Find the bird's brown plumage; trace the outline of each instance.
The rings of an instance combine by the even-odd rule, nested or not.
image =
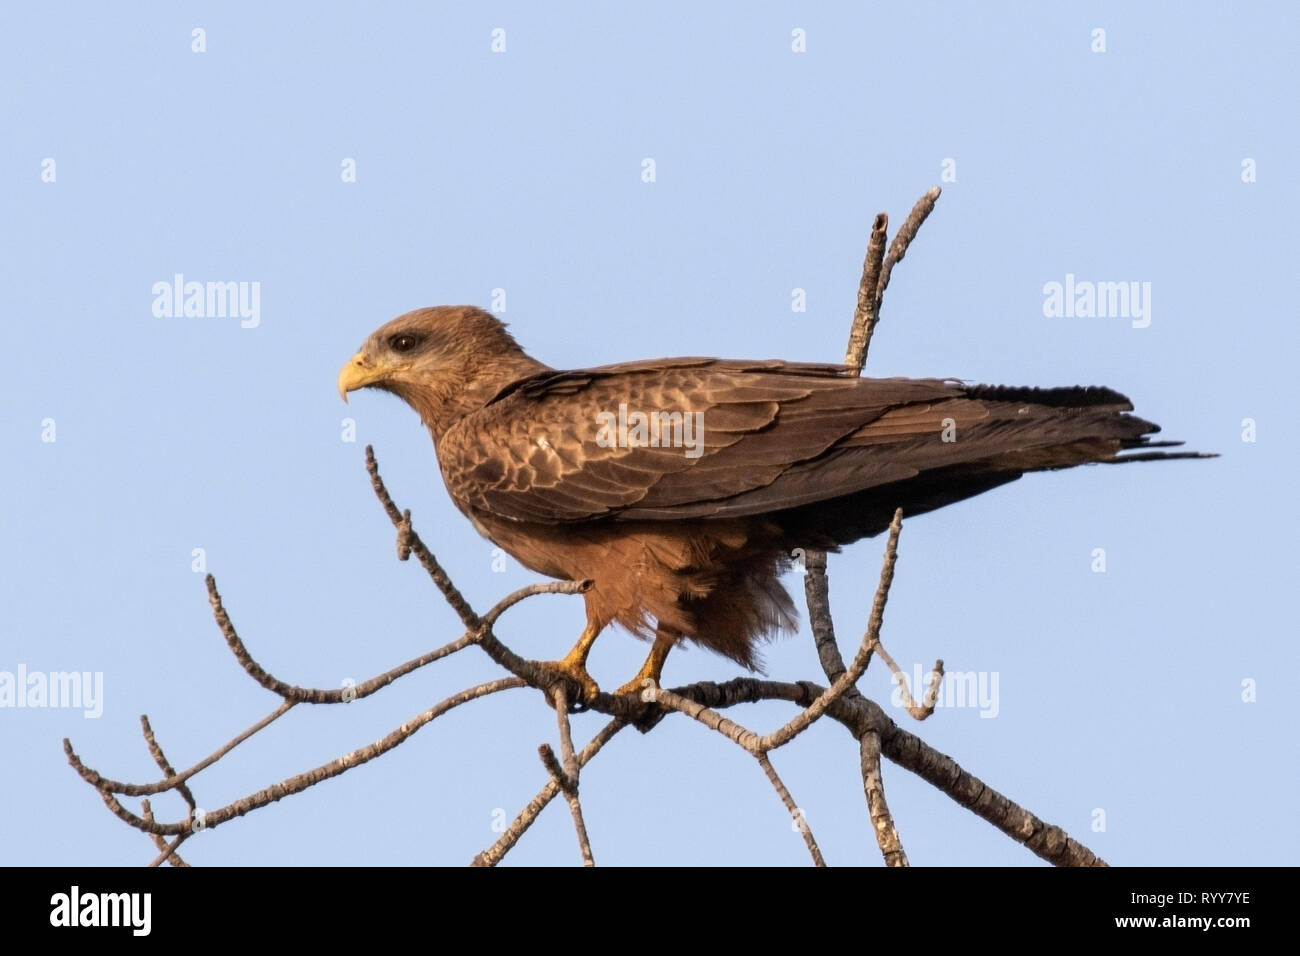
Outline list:
[[[1047,389],[971,386],[945,379],[857,379],[840,366],[701,358],[662,359],[571,371],[554,371],[526,355],[496,318],[474,307],[442,307],[411,312],[378,329],[340,375],[340,392],[367,386],[389,389],[413,406],[432,433],[444,482],[454,502],[481,532],[526,566],[547,576],[593,582],[585,596],[591,637],[613,620],[642,637],[658,630],[662,642],[688,638],[753,668],[758,640],[794,626],[795,608],[779,579],[795,548],[832,549],[886,529],[896,507],[912,516],[980,493],[1036,470],[1184,454],[1135,450],[1163,447],[1149,438],[1159,427],[1132,415],[1126,397],[1100,387]],[[637,431],[638,412],[648,426]]]

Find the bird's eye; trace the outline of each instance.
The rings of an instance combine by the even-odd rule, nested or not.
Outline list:
[[[415,348],[420,342],[420,337],[416,335],[408,333],[404,333],[393,336],[389,342],[390,348],[394,351],[400,353],[408,352]]]

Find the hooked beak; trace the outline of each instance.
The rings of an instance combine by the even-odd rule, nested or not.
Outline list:
[[[338,388],[340,396],[346,404],[348,392],[374,384],[385,377],[386,370],[373,364],[364,354],[359,352],[343,366],[338,377]]]

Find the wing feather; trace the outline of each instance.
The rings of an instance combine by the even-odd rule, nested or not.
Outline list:
[[[1106,389],[1076,388],[1046,390],[969,386],[943,379],[856,379],[837,366],[690,358],[635,363],[566,372],[547,371],[511,384],[482,409],[461,420],[443,435],[437,452],[449,491],[462,508],[482,509],[506,519],[560,523],[600,519],[673,520],[696,517],[735,517],[805,506],[916,477],[927,470],[977,463],[1087,439],[1106,438],[1141,445],[1154,426],[1121,413],[1132,408],[1123,396]],[[637,416],[662,423],[657,435],[650,427],[636,433]]]

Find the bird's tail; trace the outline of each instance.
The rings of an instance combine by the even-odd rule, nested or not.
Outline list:
[[[1076,436],[1058,443],[1043,443],[1031,448],[1007,452],[987,459],[986,463],[998,469],[1012,469],[1023,472],[1061,469],[1089,463],[1118,464],[1141,461],[1212,458],[1218,454],[1193,451],[1159,451],[1155,449],[1182,447],[1183,442],[1151,439],[1162,430],[1158,425],[1132,414],[1132,404],[1125,396],[1111,389],[1099,386],[1054,388],[975,386],[967,390],[968,397],[984,401],[1061,409],[1058,421],[1063,429]]]
[[[946,447],[947,460],[933,459],[932,467],[918,467],[916,475],[892,483],[871,485],[858,492],[789,511],[780,521],[810,547],[832,548],[885,531],[897,506],[908,516],[922,514],[1011,482],[1030,472],[1063,469],[1092,463],[1115,464],[1143,461],[1217,457],[1203,452],[1164,450],[1181,446],[1181,442],[1152,440],[1160,430],[1156,424],[1131,414],[1133,406],[1124,395],[1104,387],[1035,388],[979,385],[964,387],[950,402],[933,405],[928,413],[933,418],[957,422],[957,442]],[[929,435],[938,428],[910,439],[914,462],[917,450],[935,448]]]

